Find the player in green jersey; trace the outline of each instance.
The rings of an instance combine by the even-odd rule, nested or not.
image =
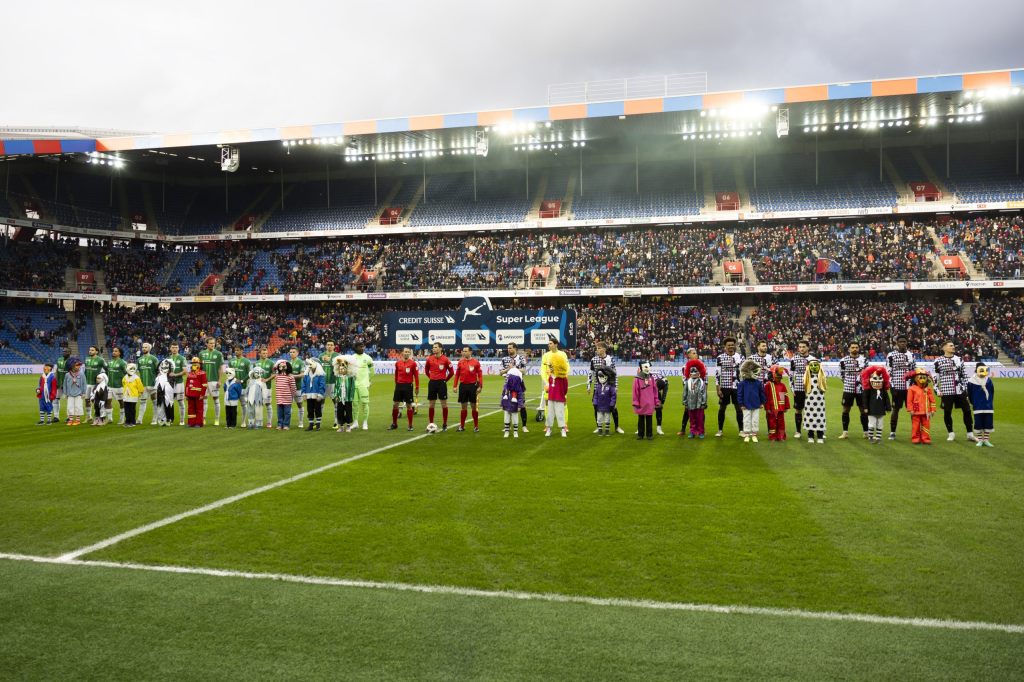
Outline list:
[[[178,404],[178,410],[180,417],[180,425],[185,427],[186,412],[185,408],[184,385],[184,378],[188,370],[186,358],[180,354],[180,348],[179,343],[175,342],[170,344],[170,355],[165,358],[171,364],[171,368],[168,374],[169,381],[173,387],[174,399]]]
[[[220,377],[225,363],[223,353],[216,349],[216,340],[210,336],[206,341],[206,348],[199,353],[202,369],[206,373],[208,382],[207,391],[208,398],[204,401],[204,421],[206,416],[207,409],[211,397],[215,408],[214,421],[214,426],[220,426],[219,419],[221,408],[219,396]]]
[[[151,351],[153,346],[149,343],[142,343],[142,353],[136,361],[139,376],[144,388],[139,399],[140,404],[139,413],[136,419],[135,424],[143,424],[147,405],[155,400],[155,385],[160,361]],[[154,405],[151,425],[157,425],[156,416],[156,410]]]
[[[115,347],[112,351],[112,357],[107,369],[109,389],[108,393],[109,397],[107,405],[106,415],[108,423],[112,423],[112,409],[113,401],[117,400],[119,407],[119,424],[124,424],[125,414],[123,391],[122,383],[127,371],[127,363],[122,357],[121,348]]]
[[[370,410],[370,394],[371,376],[374,372],[374,365],[372,359],[365,351],[365,344],[361,341],[357,341],[354,347],[355,353],[353,357],[355,365],[355,380],[356,396],[354,408],[355,424],[364,430],[368,430],[368,418]]]
[[[55,366],[57,375],[57,406],[53,423],[59,423],[60,419],[60,401],[66,402],[66,397],[63,393],[64,378],[70,369],[67,363],[71,355],[71,349],[65,346],[62,350],[62,355],[57,361]],[[70,422],[70,417],[67,417],[66,422]]]
[[[274,368],[274,361],[269,358],[269,348],[265,345],[261,345],[259,352],[259,358],[256,363],[263,371],[264,381],[267,387],[267,396],[269,397],[265,405],[266,416],[264,421],[267,429],[274,429],[274,424],[272,414],[274,403],[272,399]]]
[[[292,347],[289,351],[289,356],[288,361],[297,386],[301,386],[302,378],[305,372],[305,363],[299,356],[299,351],[297,347]],[[298,421],[298,428],[302,430],[303,424],[303,409],[302,394],[296,390],[294,400],[297,407]]]
[[[84,364],[84,369],[87,387],[86,385],[85,404],[86,404],[85,415],[93,415],[91,402],[91,397],[96,384],[96,378],[99,373],[105,371],[107,367],[107,363],[99,353],[97,346],[93,345],[88,348],[88,356]]]
[[[234,355],[228,362],[228,367],[235,370],[235,375],[242,385],[243,395],[248,384],[250,371],[252,367],[252,363],[243,354],[243,347],[237,344],[233,347]],[[241,409],[242,419],[241,428],[246,428],[247,424],[245,418],[246,411]],[[227,385],[225,385],[225,392],[227,389]]]
[[[325,373],[326,379],[326,396],[331,397],[332,401],[332,408],[330,411],[334,423],[332,429],[338,430],[338,425],[336,419],[336,412],[333,406],[333,400],[335,376],[333,366],[333,359],[341,354],[335,351],[335,345],[334,341],[326,341],[326,351],[320,355],[319,359]]]

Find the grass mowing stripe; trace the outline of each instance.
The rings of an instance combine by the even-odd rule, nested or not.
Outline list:
[[[53,558],[0,553],[0,559],[5,560],[179,574],[276,581],[313,585],[399,591],[474,597],[621,607],[653,610],[680,611],[715,614],[784,617],[820,620],[906,626],[937,629],[994,631],[1024,635],[1024,625],[926,618],[898,617],[871,614],[826,612],[797,609],[758,607],[743,605],[724,605],[594,597],[553,593],[477,589],[454,586],[399,583],[254,572],[210,568],[144,564],[120,562]]]
[[[191,517],[199,515],[256,495],[290,484],[335,468],[430,436],[429,433],[415,436],[321,466],[311,470],[224,498],[196,508],[185,511],[130,530],[84,547],[68,552],[57,557],[57,561],[68,562],[77,558],[112,546],[130,538],[135,537]],[[480,416],[484,418],[502,412],[499,408]],[[584,382],[579,382],[569,388],[580,386]]]

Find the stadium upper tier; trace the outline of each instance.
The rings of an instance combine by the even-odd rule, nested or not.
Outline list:
[[[455,292],[467,290],[609,289],[642,287],[842,282],[897,282],[960,279],[1020,279],[1024,250],[1024,219],[997,213],[971,220],[954,220],[942,215],[918,222],[884,221],[778,222],[704,226],[565,229],[484,233],[269,240],[242,240],[181,245],[38,235],[30,241],[5,240],[0,256],[0,289],[149,296],[323,294],[334,292]]]
[[[832,215],[951,210],[951,205],[1024,201],[1024,179],[1013,140],[975,139],[978,131],[968,131],[962,140],[947,147],[926,136],[914,144],[875,148],[853,139],[830,140],[826,150],[805,141],[730,142],[697,153],[690,142],[674,139],[629,150],[625,140],[614,140],[602,151],[578,148],[552,152],[507,151],[485,160],[460,157],[348,163],[340,150],[327,158],[279,160],[268,154],[246,175],[223,174],[197,161],[178,161],[164,169],[145,153],[126,167],[94,166],[74,157],[8,159],[3,165],[5,200],[0,201],[0,215],[83,229],[131,232],[145,225],[145,235],[189,236],[246,234],[267,235],[367,230],[412,231],[435,227],[505,225],[538,226],[549,218],[564,224],[610,221],[705,222],[768,213],[811,216],[830,210]],[[915,194],[914,187],[926,187],[927,196]],[[733,198],[722,204],[722,194]]]

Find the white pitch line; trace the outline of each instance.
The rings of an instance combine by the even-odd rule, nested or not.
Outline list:
[[[453,586],[371,581],[286,574],[251,572],[211,568],[156,565],[87,560],[63,560],[58,558],[0,553],[0,560],[20,561],[67,566],[92,567],[188,575],[274,581],[309,585],[341,587],[525,601],[578,604],[603,607],[619,607],[649,610],[674,611],[728,615],[746,615],[912,627],[929,629],[991,631],[1024,635],[1024,625],[928,618],[918,618],[784,608],[760,607],[741,605],[724,605],[615,598],[603,598],[555,593],[540,593],[521,591],[490,590]]]
[[[70,562],[84,555],[101,550],[129,539],[194,516],[208,512],[261,493],[266,492],[332,469],[430,436],[431,434],[424,433],[362,453],[268,484],[191,509],[172,516],[161,519],[56,557],[57,562]],[[481,419],[503,411],[499,409],[481,415]],[[581,381],[569,388],[582,385]]]

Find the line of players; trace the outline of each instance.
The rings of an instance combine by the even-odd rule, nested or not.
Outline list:
[[[935,386],[940,397],[948,441],[954,441],[953,409],[961,410],[968,441],[976,441],[971,405],[968,400],[968,380],[964,362],[955,352],[955,344],[950,339],[942,344],[943,355],[934,361]],[[863,400],[864,390],[862,374],[869,364],[856,341],[848,344],[848,354],[839,360],[839,371],[843,386],[842,397],[842,430],[838,438],[844,440],[849,438],[850,414],[856,407],[865,439],[870,437],[868,409]],[[736,339],[726,337],[723,341],[723,351],[716,359],[716,392],[719,400],[717,437],[722,437],[729,403],[734,406],[740,434],[744,433],[743,419],[737,393],[740,367],[745,359],[736,350]],[[910,376],[917,370],[916,360],[909,351],[907,336],[901,335],[896,338],[896,348],[886,355],[885,366],[892,380],[889,440],[895,440],[900,411],[906,406],[911,382]],[[803,340],[798,343],[796,354],[788,361],[795,417],[795,438],[801,438],[807,392],[805,381],[808,365],[819,360],[809,354],[809,343]],[[757,363],[761,369],[761,380],[768,381],[770,367],[777,363],[767,351],[767,344],[762,340],[748,359]]]
[[[258,367],[269,392],[264,404],[266,429],[274,426],[269,390],[284,361],[295,382],[294,398],[299,428],[304,426],[303,404],[310,395],[298,389],[309,367],[293,347],[287,359],[271,360],[266,346],[261,347],[257,361],[246,359],[240,346],[234,346],[234,356],[226,360],[211,337],[197,357],[207,380],[202,402],[203,421],[212,402],[215,427],[221,424],[221,376],[229,370],[245,390],[253,368]],[[470,347],[463,348],[457,365],[446,357],[440,344],[435,344],[423,367],[428,379],[429,424],[435,424],[436,403],[441,402],[442,431],[449,429],[448,382],[453,379],[461,410],[458,430],[464,432],[468,416],[472,415],[474,431],[479,431],[479,394],[483,387],[483,372]],[[319,402],[330,396],[335,407],[334,430],[368,429],[370,379],[374,365],[361,344],[356,344],[354,356],[345,356],[355,367],[355,384],[349,395],[335,395],[342,382],[335,382],[338,353],[332,340],[317,360],[324,371],[326,390]],[[127,411],[123,385],[130,367],[116,347],[108,363],[92,345],[84,362],[86,413],[95,415],[100,423],[111,422],[113,401],[120,404],[120,423],[124,424]],[[135,421],[142,424],[149,403],[154,403],[152,424],[160,423],[156,412],[157,378],[163,362],[183,426],[190,415],[185,406],[185,381],[188,363],[174,342],[163,361],[153,354],[151,344],[145,343],[134,365],[142,385]],[[949,441],[954,440],[953,409],[961,410],[968,440],[975,440],[972,410],[967,398],[966,369],[951,340],[942,346],[943,356],[934,361],[934,370]],[[717,437],[722,437],[729,404],[733,404],[739,433],[744,435],[743,415],[738,397],[739,369],[745,359],[737,350],[736,339],[725,338],[715,371],[715,389],[719,400]],[[853,341],[838,366],[843,385],[841,440],[849,438],[850,413],[856,406],[865,438],[869,437],[868,416],[862,404],[863,388],[860,377],[868,362]],[[893,381],[889,439],[894,441],[901,409],[906,405],[909,383],[902,380],[916,369],[916,361],[908,349],[908,338],[901,335],[884,362]],[[408,430],[412,430],[419,393],[419,365],[408,348],[396,365],[391,429],[397,429],[401,407],[405,406]],[[813,361],[807,341],[799,341],[796,354],[788,361],[795,417],[795,438],[801,438],[806,397],[805,377],[808,364]],[[590,364],[587,389],[592,394],[601,368],[616,372],[616,360],[600,342]],[[552,354],[564,355],[553,340],[541,363],[542,400],[536,417],[540,422],[548,411],[549,378]],[[528,361],[512,343],[502,361],[502,376],[514,369],[521,375]],[[769,368],[775,363],[762,340],[749,358],[761,367],[761,380],[768,381]],[[662,415],[668,392],[668,380],[654,373],[659,398],[656,413],[657,433],[663,436]],[[99,374],[105,374],[109,388],[107,401],[99,408],[90,404]],[[57,400],[61,400],[70,353],[66,348],[56,364]],[[519,401],[520,428],[528,433],[526,399]],[[609,411],[617,433],[624,433],[614,404]],[[554,407],[562,410],[558,424],[564,427],[565,397]],[[309,428],[320,428],[320,415],[307,419]],[[687,409],[679,436],[685,433],[689,413]],[[691,361],[697,358],[692,348],[687,355]],[[339,411],[339,404],[348,405],[349,418],[346,410]],[[277,427],[287,426],[278,415]],[[594,404],[595,420],[599,408]]]

